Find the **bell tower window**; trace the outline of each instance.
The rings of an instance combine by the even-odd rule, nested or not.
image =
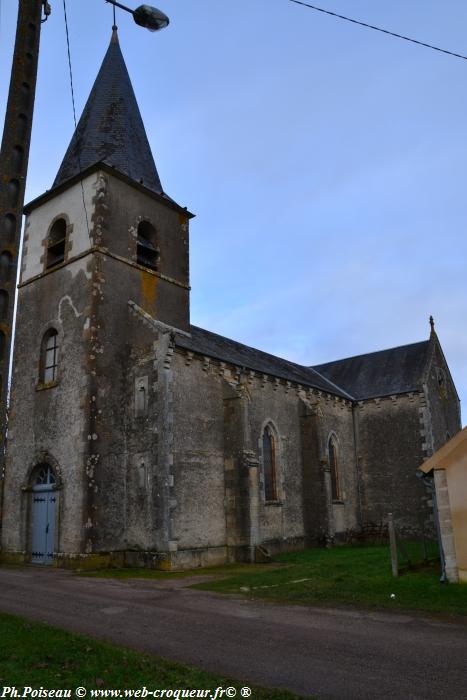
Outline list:
[[[154,227],[147,221],[141,221],[138,226],[137,241],[137,263],[153,270],[157,271],[159,262],[159,250],[157,246],[157,235]]]
[[[65,219],[61,218],[55,221],[50,229],[47,241],[47,251],[46,268],[49,269],[63,262],[65,258],[65,249],[67,229],[67,225]]]

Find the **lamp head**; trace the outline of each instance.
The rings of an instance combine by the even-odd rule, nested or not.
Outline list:
[[[169,24],[169,18],[159,10],[151,6],[145,4],[140,6],[133,11],[133,17],[136,24],[146,28],[150,31],[154,32],[167,27]]]

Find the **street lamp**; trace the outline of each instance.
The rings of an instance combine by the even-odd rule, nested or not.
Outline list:
[[[115,0],[105,0],[109,3],[132,14],[135,23],[153,32],[166,28],[169,23],[169,18],[159,10],[151,6],[145,4],[140,6],[134,10],[123,5]]]

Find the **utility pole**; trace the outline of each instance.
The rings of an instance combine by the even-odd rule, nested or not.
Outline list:
[[[45,0],[19,0],[18,18],[11,76],[0,156],[0,472],[3,465],[7,415],[8,381],[11,348],[14,305],[23,208],[36,86],[42,13],[43,7],[46,17],[50,12],[50,8]]]

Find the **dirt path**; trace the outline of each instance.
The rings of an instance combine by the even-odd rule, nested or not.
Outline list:
[[[305,695],[315,694],[320,698],[367,700],[453,699],[467,698],[467,626],[404,614],[375,613],[276,605],[190,590],[187,578],[169,581],[79,578],[68,572],[35,568],[13,569],[0,569],[0,610],[21,615],[203,668],[207,670],[265,686],[284,687]]]

